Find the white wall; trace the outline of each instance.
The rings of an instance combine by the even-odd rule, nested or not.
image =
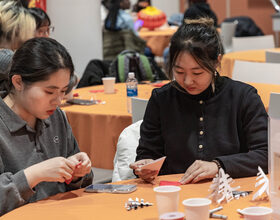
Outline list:
[[[72,57],[75,67],[77,73],[80,78],[88,62],[92,59],[102,59],[102,33],[101,29],[100,6],[100,0],[47,0],[47,12],[50,17],[52,23],[55,27],[55,31],[50,36],[57,40],[65,46],[69,51]]]

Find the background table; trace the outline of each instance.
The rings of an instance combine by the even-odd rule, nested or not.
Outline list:
[[[235,60],[247,61],[254,62],[265,62],[265,52],[268,50],[276,51],[280,51],[280,48],[274,48],[276,49],[257,50],[241,51],[237,52],[233,52],[225,54],[222,59],[221,64],[221,69],[220,71],[221,75],[227,76],[231,78],[232,78],[232,74]]]
[[[173,34],[176,32],[177,28],[178,27],[167,27],[165,28],[161,28],[153,30],[149,30],[145,28],[142,28],[139,32],[139,36],[146,41],[147,46],[150,48],[154,55],[158,56],[162,56],[165,48],[168,47],[170,40]]]
[[[153,187],[158,186],[159,180],[177,181],[181,178],[182,174],[163,176],[158,177],[154,186],[152,184],[144,183],[141,179],[136,179],[119,182],[116,183],[121,184],[137,184],[138,189],[134,192],[130,194],[117,194],[95,193],[85,193],[82,189],[61,194],[59,194],[46,200],[41,201],[18,208],[0,218],[2,220],[13,220],[17,219],[26,220],[38,219],[43,220],[57,219],[62,220],[73,220],[106,219],[139,220],[158,220],[156,201],[155,194],[153,191]],[[238,200],[233,200],[227,204],[226,203],[222,204],[224,209],[216,213],[227,215],[229,220],[235,220],[242,219],[236,211],[238,208],[241,209],[251,206],[270,206],[269,202],[263,199],[255,201],[251,201],[253,194]],[[208,190],[211,183],[212,182],[208,181],[203,183],[191,184],[181,186],[179,205],[179,211],[184,212],[182,201],[189,198],[198,197],[206,197],[210,194]],[[134,199],[138,197],[155,204],[153,206],[141,208],[137,210],[126,211],[124,206],[129,197]],[[256,177],[249,178],[236,179],[232,186],[241,186],[241,190],[252,190],[256,192],[255,186]],[[211,205],[211,209],[217,207],[217,205]]]
[[[104,94],[103,92],[93,93],[91,92],[103,89],[103,86],[96,86],[77,89],[73,92],[79,94],[78,98],[89,99],[93,98],[107,102],[103,106],[102,104],[87,106],[74,105],[62,108],[66,113],[68,119],[81,150],[87,153],[91,159],[94,167],[108,169],[113,169],[113,161],[116,150],[117,141],[120,134],[124,129],[132,123],[132,117],[127,111],[126,87],[124,83],[116,84],[117,93],[113,94]],[[266,109],[268,109],[270,93],[275,92],[280,93],[280,85],[275,85],[256,83],[249,83],[257,89]],[[138,85],[138,97],[141,98],[149,99],[151,92],[155,87],[149,84],[144,85]]]
[[[103,89],[103,85],[99,86],[87,87],[75,90],[74,93],[78,93],[80,99],[91,99],[91,98],[107,102],[106,104],[102,104],[86,106],[74,105],[63,107],[62,108],[66,113],[68,119],[81,150],[87,152],[91,159],[94,167],[108,169],[113,169],[113,159],[115,154],[118,138],[123,129],[130,125],[132,122],[131,114],[127,110],[127,106],[126,87],[125,83],[121,83],[114,86],[117,90],[115,94],[104,94],[103,92],[93,93],[94,92]],[[141,98],[149,99],[151,92],[155,87],[149,84],[144,85],[138,85],[138,97]]]

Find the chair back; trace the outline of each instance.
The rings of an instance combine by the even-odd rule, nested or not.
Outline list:
[[[224,49],[224,52],[227,53],[232,51],[232,38],[234,37],[237,24],[237,22],[222,22],[221,27],[221,38]]]
[[[271,84],[280,84],[280,63],[264,63],[254,62],[240,61],[236,60],[234,66],[233,73],[233,77],[231,77],[235,80],[246,82],[258,83]]]
[[[269,63],[280,63],[280,51],[266,51],[266,62]]]
[[[132,113],[132,122],[134,123],[138,121],[143,119],[145,112],[148,101],[149,100],[137,98],[136,97],[132,97],[131,99]]]
[[[142,122],[142,120],[139,121],[125,128],[121,133],[119,137],[116,149],[116,153],[114,159],[114,168],[112,178],[112,182],[120,181],[123,180],[136,178],[137,177],[133,174],[133,170],[129,168],[129,165],[135,161],[136,155],[136,148],[137,148],[139,144],[140,132],[140,126]]]
[[[232,40],[232,51],[238,51],[251,50],[266,49],[275,48],[274,38],[273,35],[264,35],[266,36],[261,36],[243,37],[233,37]]]

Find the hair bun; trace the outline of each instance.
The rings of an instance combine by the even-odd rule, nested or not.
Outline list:
[[[194,19],[186,19],[184,20],[185,24],[190,25],[190,24],[203,25],[211,27],[214,26],[214,20],[212,18],[206,17],[202,17],[204,18]]]

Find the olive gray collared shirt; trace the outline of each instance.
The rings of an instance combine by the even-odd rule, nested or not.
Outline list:
[[[41,182],[32,189],[29,186],[23,170],[28,167],[35,164],[51,158],[60,156],[66,158],[80,151],[71,129],[62,111],[58,108],[48,119],[42,120],[37,120],[36,126],[35,130],[28,126],[26,122],[23,120],[7,106],[0,97],[0,199],[0,216],[18,207],[27,203],[36,201],[58,193],[76,189],[91,184],[93,176],[93,174],[86,175],[81,181],[67,185],[65,183],[53,182]]]

